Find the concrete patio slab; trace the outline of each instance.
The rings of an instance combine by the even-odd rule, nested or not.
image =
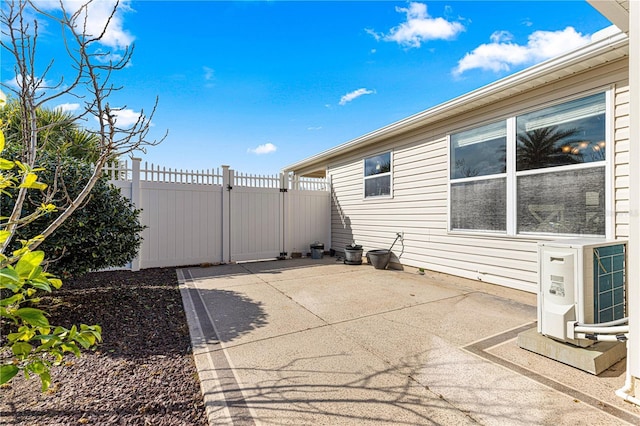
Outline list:
[[[360,344],[379,355],[388,362],[393,363],[401,359],[415,359],[432,347],[434,341],[444,341],[454,347],[464,346],[486,336],[490,336],[535,320],[536,316],[535,307],[513,303],[508,303],[493,296],[480,293],[470,293],[450,298],[437,300],[404,309],[384,313],[334,325],[335,328],[348,335]]]
[[[346,265],[326,257],[322,259],[302,259],[177,270],[210,424],[383,425],[407,424],[564,425],[640,425],[640,409],[613,395],[624,383],[624,362],[596,376],[519,348],[516,343],[517,334],[536,326],[535,295],[436,273],[421,276],[409,271],[377,270],[367,265]]]
[[[201,283],[208,288],[227,288],[265,282],[255,275],[239,264],[226,264],[216,266],[196,268],[189,268],[192,279]],[[215,280],[211,278],[216,278]]]
[[[400,425],[443,424],[465,425],[475,423],[467,415],[406,375],[400,374],[383,361],[344,336],[328,327],[273,338],[270,345],[251,344],[230,348],[227,352],[229,357],[234,360],[234,368],[246,402],[254,410],[256,423],[273,424],[309,425],[314,424],[339,425],[395,424]]]
[[[534,382],[527,377],[493,363],[487,362],[460,348],[449,347],[445,344],[428,352],[426,359],[422,360],[420,372],[415,377],[420,383],[427,384],[432,391],[442,394],[451,404],[468,413],[481,425],[608,425],[625,424],[622,420],[591,406],[582,403],[569,395],[559,393],[543,384]]]
[[[321,259],[304,258],[283,260],[275,263],[271,262],[249,262],[240,264],[243,268],[268,282],[275,282],[285,280],[304,278],[322,277],[332,273],[347,274],[351,272],[357,272],[357,269],[351,268],[346,268],[342,262],[337,262],[335,258],[325,256]]]
[[[330,269],[327,274],[321,277],[304,278],[274,281],[269,283],[289,296],[298,303],[330,323],[338,322],[409,307],[424,303],[456,297],[464,293],[459,290],[430,284],[416,280],[408,274],[400,271],[387,271],[381,274],[379,270],[362,266],[357,273],[351,268],[341,270]]]
[[[196,282],[195,285],[202,300],[212,314],[211,319],[216,330],[218,339],[229,346],[246,344],[253,341],[266,339],[276,336],[288,334],[326,325],[327,324],[311,312],[305,309],[277,290],[263,283],[229,287],[218,289],[209,289],[206,282]]]

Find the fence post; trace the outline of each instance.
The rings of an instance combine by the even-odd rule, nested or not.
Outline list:
[[[326,190],[328,193],[329,202],[329,206],[328,223],[326,223],[327,228],[327,249],[332,249],[332,220],[333,200],[332,175],[328,173],[325,178],[326,182]]]
[[[135,208],[140,210],[142,209],[141,202],[140,192],[141,170],[140,172],[141,158],[132,158],[132,170],[131,193],[131,201]],[[131,263],[131,271],[138,271],[141,269],[140,252],[143,248],[143,242],[138,252],[134,258]]]
[[[230,246],[230,235],[231,231],[230,222],[230,199],[233,182],[233,170],[230,169],[228,165],[222,165],[223,172],[222,175],[223,179],[222,184],[222,244],[221,250],[223,263],[230,263],[231,259]]]
[[[280,183],[280,232],[281,236],[280,251],[280,257],[287,257],[291,252],[289,245],[289,241],[291,233],[289,215],[289,203],[290,199],[288,191],[289,191],[289,175],[281,172],[279,175]]]

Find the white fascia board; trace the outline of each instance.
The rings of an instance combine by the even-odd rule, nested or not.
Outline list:
[[[625,2],[628,6],[628,1],[624,2],[613,0],[586,0],[589,4],[623,32],[628,33],[629,29],[629,10],[624,6]]]
[[[444,103],[411,116],[317,154],[301,161],[282,168],[283,172],[312,168],[316,165],[323,168],[325,162],[331,158],[349,152],[399,133],[403,133],[430,123],[441,120],[465,110],[494,102],[573,73],[573,68],[578,71],[584,71],[586,62],[588,68],[592,68],[606,62],[628,55],[628,36],[620,31],[605,32],[596,40],[589,44],[578,49],[548,60]]]

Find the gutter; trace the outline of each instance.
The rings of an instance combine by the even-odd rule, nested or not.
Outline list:
[[[360,148],[374,143],[399,133],[405,132],[446,118],[454,113],[459,107],[478,107],[496,101],[493,97],[500,94],[502,99],[512,95],[516,92],[521,92],[570,74],[585,70],[584,62],[590,59],[604,57],[594,66],[629,55],[628,51],[624,49],[629,43],[628,36],[615,27],[611,26],[594,34],[596,40],[585,46],[551,59],[441,104],[396,122],[298,162],[282,168],[284,173],[310,167],[327,161],[331,158]],[[560,71],[566,71],[562,76],[553,75]],[[574,71],[572,67],[583,64]]]

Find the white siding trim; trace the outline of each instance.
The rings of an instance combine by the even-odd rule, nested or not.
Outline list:
[[[516,118],[513,116],[507,119],[506,164],[506,180],[507,188],[506,209],[507,213],[506,234],[510,236],[517,235],[517,214],[510,214],[507,212],[515,212],[517,207],[517,190],[516,167]]]
[[[615,113],[616,111],[614,103],[615,99],[615,87],[610,87],[605,93],[606,100],[605,127],[605,142],[606,156],[605,160],[606,164],[605,175],[605,237],[610,239],[614,237],[615,220],[614,207],[614,196],[615,190],[614,183],[614,175],[613,158],[615,157],[614,130],[613,122],[615,121]]]

